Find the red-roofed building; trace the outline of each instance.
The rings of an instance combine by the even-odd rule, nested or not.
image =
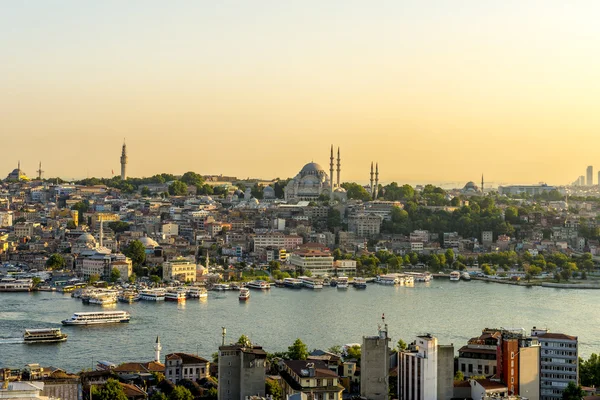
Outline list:
[[[280,373],[282,378],[282,387],[284,395],[289,396],[297,393],[301,393],[303,398],[309,395],[314,399],[331,400],[341,400],[344,388],[340,383],[340,378],[338,374],[328,368],[327,364],[322,361],[294,360],[287,360],[282,363],[283,368]]]

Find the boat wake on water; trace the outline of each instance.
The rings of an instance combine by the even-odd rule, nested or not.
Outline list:
[[[24,342],[23,338],[0,338],[0,345],[7,344],[23,344]]]

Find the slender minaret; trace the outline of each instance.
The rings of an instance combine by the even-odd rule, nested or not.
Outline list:
[[[155,360],[156,362],[160,362],[160,353],[162,349],[162,347],[160,341],[159,336],[157,336],[156,341],[154,346],[155,354]]]
[[[337,181],[336,185],[338,188],[341,187],[340,177],[341,171],[341,164],[340,149],[338,146],[337,157]]]
[[[99,240],[99,246],[102,247],[103,247],[103,220],[101,216],[100,217],[100,221]]]
[[[376,163],[375,181],[375,186],[374,199],[377,200],[378,195],[379,177],[378,167],[378,163]]]
[[[121,180],[125,180],[127,175],[126,175],[127,155],[125,140],[124,141],[122,147],[122,154],[120,159],[121,167]]]
[[[481,184],[481,191],[483,195],[484,193],[484,176],[482,173]]]
[[[44,171],[42,169],[42,165],[40,160],[39,164],[39,168],[36,172],[38,173],[38,180],[42,180],[42,175]]]
[[[370,190],[371,198],[373,198],[374,182],[374,177],[373,162],[371,163],[370,180]]]
[[[330,156],[330,198],[333,199],[334,181],[334,154],[333,145],[331,145]]]

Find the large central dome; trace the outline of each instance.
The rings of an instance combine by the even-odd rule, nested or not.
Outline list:
[[[325,173],[325,171],[318,163],[312,162],[305,165],[300,172],[301,175],[305,175],[310,174],[316,175],[320,173]]]

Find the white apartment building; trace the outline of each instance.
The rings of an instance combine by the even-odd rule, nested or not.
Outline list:
[[[429,242],[430,235],[429,231],[425,230],[416,230],[412,232],[411,231],[409,238],[410,242],[421,242],[425,243]]]
[[[399,353],[398,368],[398,400],[437,400],[438,392],[437,388],[438,380],[438,370],[437,366],[438,358],[438,350],[437,339],[430,335],[417,336],[416,341],[409,347],[408,351],[403,351]]]
[[[0,227],[9,227],[13,225],[13,212],[11,211],[0,211]]]
[[[373,214],[369,214],[359,213],[361,214],[356,214],[348,218],[348,231],[356,233],[360,237],[369,237],[378,235],[380,232],[381,226],[383,219],[381,216]]]
[[[166,236],[167,237],[174,236],[178,236],[179,234],[179,225],[174,223],[164,223],[162,226],[162,234]]]
[[[356,270],[357,266],[356,260],[336,260],[334,263],[334,267],[336,272],[338,276],[352,276],[356,274]]]
[[[538,338],[540,346],[540,400],[551,400],[562,399],[562,394],[569,382],[579,383],[578,356],[578,337],[559,333],[551,333],[546,329],[537,329],[533,327],[531,335]]]
[[[290,250],[295,248],[303,243],[303,239],[301,236],[293,235],[286,235],[282,233],[276,233],[271,233],[257,234],[254,238],[254,252],[268,247],[272,247],[282,249],[290,249]]]
[[[163,280],[177,280],[181,282],[189,282],[187,281],[196,282],[196,264],[188,259],[184,258],[178,258],[163,262]]]
[[[483,231],[482,234],[482,243],[493,243],[493,231]]]
[[[289,262],[297,268],[301,268],[304,272],[309,271],[315,276],[320,276],[328,274],[331,275],[334,273],[334,258],[329,251],[315,250],[300,250],[293,252],[289,258]]]

